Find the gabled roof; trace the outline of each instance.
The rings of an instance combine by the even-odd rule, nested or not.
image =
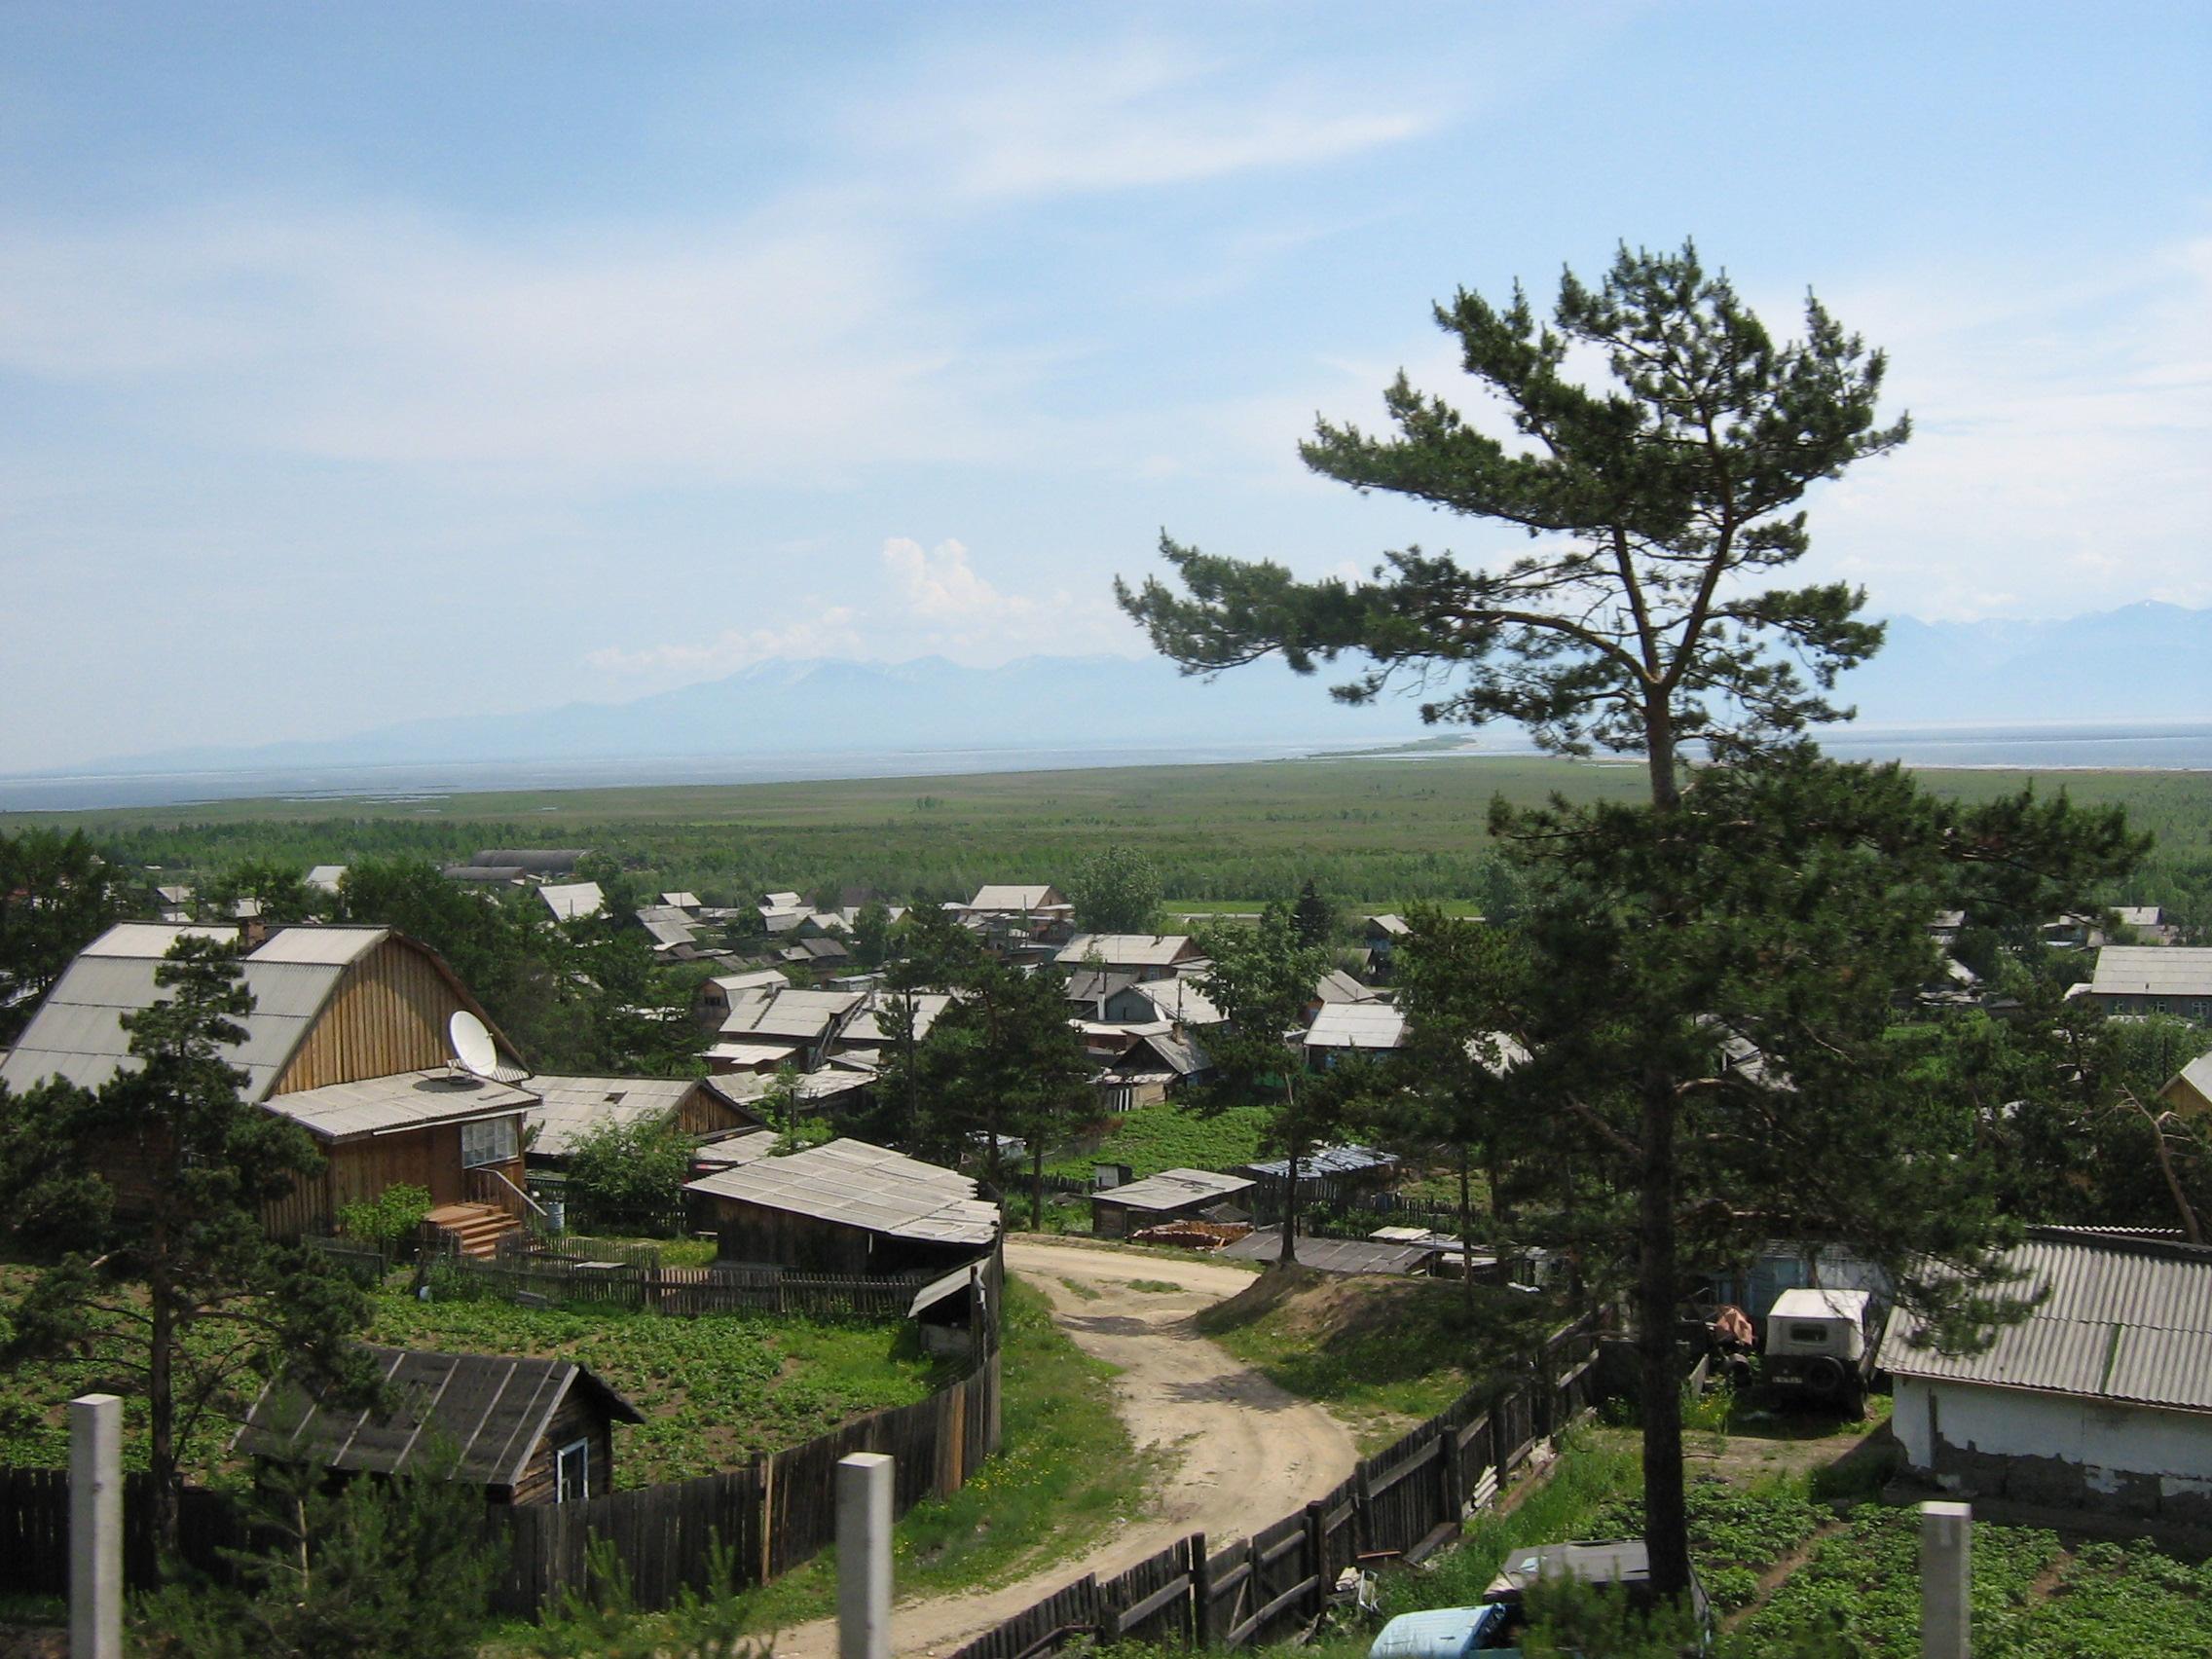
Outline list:
[[[1173,977],[1136,983],[1135,990],[1153,1005],[1161,1016],[1187,1026],[1207,1026],[1222,1023],[1225,1016],[1190,975]]]
[[[706,1087],[699,1080],[539,1076],[533,1078],[531,1088],[540,1100],[528,1112],[527,1124],[536,1131],[529,1150],[535,1155],[554,1158],[567,1157],[582,1139],[603,1126],[667,1119],[693,1091]]]
[[[868,1006],[856,1013],[841,1034],[841,1042],[850,1045],[888,1044],[893,1024],[893,1011],[888,1005],[891,998],[879,996],[871,999]],[[914,1035],[917,1041],[924,1037],[954,1000],[949,993],[917,991],[914,995]]]
[[[538,896],[551,912],[556,921],[567,922],[599,915],[605,911],[606,903],[603,891],[595,881],[565,884],[548,884],[537,889]]]
[[[1410,927],[1403,916],[1393,913],[1383,913],[1368,916],[1367,923],[1369,934],[1391,938],[1404,937],[1410,933]]]
[[[2212,1413],[2212,1249],[2070,1229],[2031,1229],[2028,1239],[2006,1256],[2007,1266],[2021,1275],[2011,1294],[2049,1294],[2022,1322],[2001,1329],[1985,1353],[1950,1357],[1910,1344],[1918,1322],[1902,1308],[1892,1312],[1879,1362],[1895,1375],[2030,1390]]]
[[[349,866],[342,865],[320,865],[311,867],[304,879],[305,885],[315,890],[335,894],[338,890],[340,882],[347,872]]]
[[[1137,1034],[1134,1041],[1114,1059],[1108,1069],[1113,1074],[1126,1076],[1140,1074],[1148,1070],[1164,1070],[1179,1079],[1191,1077],[1209,1068],[1210,1059],[1196,1042],[1179,1039],[1168,1030],[1146,1030]]]
[[[2100,949],[2089,990],[2096,995],[2141,995],[2212,998],[2212,948],[2173,946],[2131,946],[2106,945]]]
[[[1379,994],[1375,988],[1367,985],[1342,970],[1333,970],[1321,977],[1316,986],[1316,995],[1324,1004],[1359,1003],[1379,1000]]]
[[[977,1183],[953,1171],[856,1140],[841,1139],[780,1158],[769,1158],[723,1170],[692,1182],[684,1190],[908,1239],[943,1243],[988,1245],[996,1235],[999,1218],[996,1206],[976,1198]]]
[[[787,986],[733,996],[730,1011],[720,1029],[723,1038],[741,1041],[752,1038],[811,1042],[828,1037],[842,1019],[865,1001],[865,993],[806,989]]]
[[[763,968],[734,975],[719,976],[707,981],[722,990],[726,994],[735,994],[753,990],[785,988],[790,982],[778,969]]]
[[[562,1402],[574,1390],[589,1393],[613,1419],[637,1424],[645,1420],[637,1409],[586,1369],[567,1359],[446,1353],[370,1346],[398,1404],[387,1418],[322,1404],[317,1396],[290,1382],[273,1383],[254,1405],[233,1447],[238,1452],[351,1471],[392,1473],[435,1464],[438,1456],[459,1454],[451,1478],[476,1485],[513,1488],[518,1482]]]
[[[502,1083],[452,1073],[443,1068],[393,1075],[271,1096],[264,1104],[270,1109],[300,1124],[322,1140],[337,1141],[391,1133],[436,1124],[453,1124],[512,1115],[535,1106],[537,1094]]]
[[[1107,967],[1167,967],[1198,954],[1195,943],[1189,935],[1135,935],[1077,934],[1053,958],[1060,965],[1078,969],[1093,958]]]
[[[1020,913],[1072,908],[1051,885],[984,884],[963,908],[972,913]]]
[[[1403,1047],[1406,1023],[1405,1014],[1393,1005],[1378,1002],[1324,1004],[1304,1036],[1304,1046],[1309,1049],[1387,1051]]]
[[[1063,995],[1071,1002],[1099,1003],[1139,982],[1133,970],[1101,967],[1080,967],[1069,974]]]
[[[169,994],[155,984],[156,971],[180,936],[235,940],[240,931],[232,926],[124,923],[110,929],[79,954],[53,988],[0,1068],[0,1081],[19,1090],[50,1075],[95,1089],[120,1070],[137,1070],[120,1016],[142,1010]],[[255,996],[255,1011],[239,1021],[248,1035],[225,1056],[249,1074],[244,1097],[258,1100],[272,1085],[350,964],[391,936],[383,928],[287,928],[241,960],[241,983]]]
[[[694,894],[687,891],[662,892],[660,899],[662,905],[679,909],[695,910],[703,907],[700,899]]]

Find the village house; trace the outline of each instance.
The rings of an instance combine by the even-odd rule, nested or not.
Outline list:
[[[893,1001],[903,1001],[903,993],[895,997],[879,992],[870,995],[863,1006],[857,1009],[836,1039],[834,1057],[855,1056],[871,1061],[878,1060],[893,1044],[898,1013]],[[921,1042],[954,1000],[949,993],[927,991],[912,992],[913,1009],[912,1035],[915,1042]]]
[[[719,976],[702,982],[694,993],[692,1007],[693,1017],[709,1031],[719,1031],[731,1013],[735,1000],[748,993],[779,990],[790,986],[789,978],[777,968],[761,968],[732,975]]]
[[[256,1006],[238,1021],[247,1035],[228,1057],[246,1075],[242,1097],[297,1122],[315,1137],[327,1166],[269,1210],[267,1224],[279,1236],[328,1231],[345,1204],[375,1198],[389,1186],[408,1183],[430,1192],[434,1221],[477,1241],[522,1225],[523,1116],[535,1101],[514,1051],[440,958],[420,943],[386,928],[299,926],[271,930],[248,926],[240,977]],[[136,1067],[120,1018],[164,997],[154,976],[180,934],[238,940],[240,927],[125,923],[112,928],[74,959],[0,1067],[0,1081],[18,1091],[49,1076],[95,1089],[120,1070]],[[499,1062],[492,1077],[468,1076],[451,1067],[450,1021],[460,1012],[485,1021]],[[118,1146],[106,1174],[126,1203],[151,1149]]]
[[[525,1113],[525,1159],[531,1168],[564,1169],[576,1147],[586,1138],[608,1127],[666,1122],[682,1133],[702,1140],[760,1126],[757,1119],[713,1080],[539,1076],[531,1079],[530,1089],[537,1099]]]
[[[444,866],[441,873],[447,879],[465,884],[488,886],[494,885],[522,886],[529,884],[529,873],[522,866],[495,866],[463,864]]]
[[[2019,1277],[2014,1294],[2045,1297],[2021,1322],[2000,1327],[1986,1352],[1953,1357],[1914,1344],[1918,1322],[1902,1308],[1892,1313],[1879,1356],[1896,1388],[1892,1426],[1911,1468],[1961,1493],[2041,1506],[2104,1510],[2200,1528],[2212,1520],[2212,1249],[2100,1230],[2034,1227],[2005,1262]]]
[[[1169,1027],[1155,1026],[1138,1032],[1106,1062],[1096,1082],[1104,1109],[1120,1113],[1171,1098],[1187,1087],[1202,1083],[1212,1074],[1212,1062],[1198,1043]]]
[[[2158,1095],[2159,1100],[2174,1111],[2191,1116],[2212,1113],[2212,1052],[2194,1059],[2162,1087]]]
[[[952,1270],[990,1249],[999,1234],[998,1207],[978,1198],[977,1182],[956,1172],[855,1140],[841,1139],[783,1157],[759,1159],[726,1167],[690,1183],[684,1191],[713,1203],[719,1261],[730,1265],[872,1276]]]
[[[717,1044],[706,1052],[712,1070],[771,1070],[788,1063],[804,1072],[820,1068],[850,1018],[867,1001],[865,993],[793,987],[786,983],[778,987],[746,992],[733,996]]]
[[[1406,1016],[1396,1006],[1384,1002],[1323,1003],[1300,1041],[1308,1065],[1325,1070],[1352,1052],[1391,1053],[1405,1046]]]
[[[1403,916],[1391,912],[1367,916],[1363,941],[1371,977],[1379,983],[1387,982],[1391,977],[1396,946],[1411,931]]]
[[[1088,967],[1101,967],[1134,974],[1140,981],[1173,977],[1205,962],[1201,950],[1190,936],[1078,934],[1058,950],[1053,960],[1061,968],[1073,971]]]
[[[1164,1018],[1186,1035],[1224,1023],[1224,1015],[1192,976],[1179,975],[1158,979],[1135,980],[1108,995],[1102,1003],[1104,1020],[1141,1025]]]
[[[2107,945],[2099,949],[2092,978],[2068,994],[2084,995],[2110,1014],[2170,1014],[2201,1023],[2212,1022],[2212,948],[2172,946]]]
[[[832,935],[804,935],[795,938],[778,953],[778,961],[788,968],[806,974],[819,985],[841,975],[851,964],[851,950],[843,938]]]
[[[1108,1011],[1114,998],[1139,981],[1135,973],[1099,967],[1083,967],[1068,973],[1062,994],[1078,1010],[1076,1017],[1094,1022],[1112,1022],[1124,1018],[1141,1023],[1158,1016],[1149,1011],[1139,1015],[1117,1014]]]
[[[482,1489],[491,1503],[518,1505],[582,1501],[613,1492],[612,1423],[643,1423],[639,1411],[587,1369],[568,1359],[435,1352],[370,1346],[394,1404],[381,1415],[333,1403],[286,1381],[266,1387],[234,1442],[234,1451],[250,1456],[318,1466],[342,1476],[409,1474],[436,1468],[450,1479]]]
[[[1172,1221],[1243,1216],[1232,1207],[1250,1193],[1254,1184],[1248,1177],[1186,1168],[1172,1168],[1139,1181],[1092,1192],[1091,1198],[1093,1235],[1102,1238],[1125,1238],[1137,1232]]]
[[[1400,1161],[1396,1155],[1359,1144],[1326,1145],[1309,1149],[1298,1160],[1298,1194],[1301,1203],[1319,1196],[1335,1197],[1352,1191],[1370,1191],[1389,1185]],[[1263,1192],[1278,1199],[1290,1183],[1290,1161],[1287,1158],[1236,1165],[1234,1172],[1250,1177]]]
[[[607,910],[605,895],[596,881],[575,883],[543,885],[537,889],[538,897],[556,923],[566,923],[602,916]]]
[[[304,884],[312,890],[334,896],[338,893],[349,866],[341,865],[317,865],[310,868],[304,879]]]

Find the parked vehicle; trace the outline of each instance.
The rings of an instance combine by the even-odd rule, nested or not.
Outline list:
[[[1800,1289],[1783,1292],[1768,1314],[1763,1354],[1763,1381],[1776,1394],[1837,1409],[1850,1418],[1861,1416],[1873,1377],[1878,1345],[1871,1324],[1874,1314],[1872,1294],[1862,1290]]]
[[[1436,1609],[1401,1615],[1385,1624],[1369,1649],[1369,1659],[1462,1659],[1478,1653],[1493,1659],[1515,1659],[1526,1619],[1523,1604],[1527,1588],[1543,1578],[1569,1575],[1596,1586],[1616,1588],[1641,1609],[1651,1604],[1647,1550],[1642,1540],[1563,1542],[1519,1549],[1509,1556],[1476,1606]],[[1702,1637],[1709,1638],[1713,1623],[1709,1599],[1692,1572],[1691,1603]]]

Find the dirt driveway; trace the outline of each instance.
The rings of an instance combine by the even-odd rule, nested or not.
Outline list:
[[[1115,1383],[1115,1403],[1136,1443],[1163,1448],[1169,1469],[1143,1520],[1119,1530],[1078,1562],[1066,1562],[1000,1589],[900,1605],[893,1616],[894,1649],[900,1656],[946,1653],[1085,1573],[1116,1574],[1191,1532],[1203,1530],[1215,1547],[1272,1522],[1348,1478],[1357,1456],[1351,1433],[1324,1409],[1290,1396],[1195,1332],[1190,1315],[1252,1283],[1248,1271],[1204,1263],[1015,1236],[1007,1243],[1008,1266],[1051,1298],[1056,1321],[1083,1349],[1123,1369]],[[784,1634],[775,1652],[790,1659],[826,1659],[836,1651],[834,1624],[824,1620]],[[1175,1293],[1132,1290],[1131,1281],[1179,1285]]]

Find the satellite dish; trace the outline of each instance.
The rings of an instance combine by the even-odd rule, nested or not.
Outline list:
[[[476,1015],[463,1010],[453,1013],[449,1022],[449,1036],[455,1055],[455,1063],[461,1070],[475,1076],[488,1079],[493,1077],[498,1065],[497,1051],[488,1029]]]

